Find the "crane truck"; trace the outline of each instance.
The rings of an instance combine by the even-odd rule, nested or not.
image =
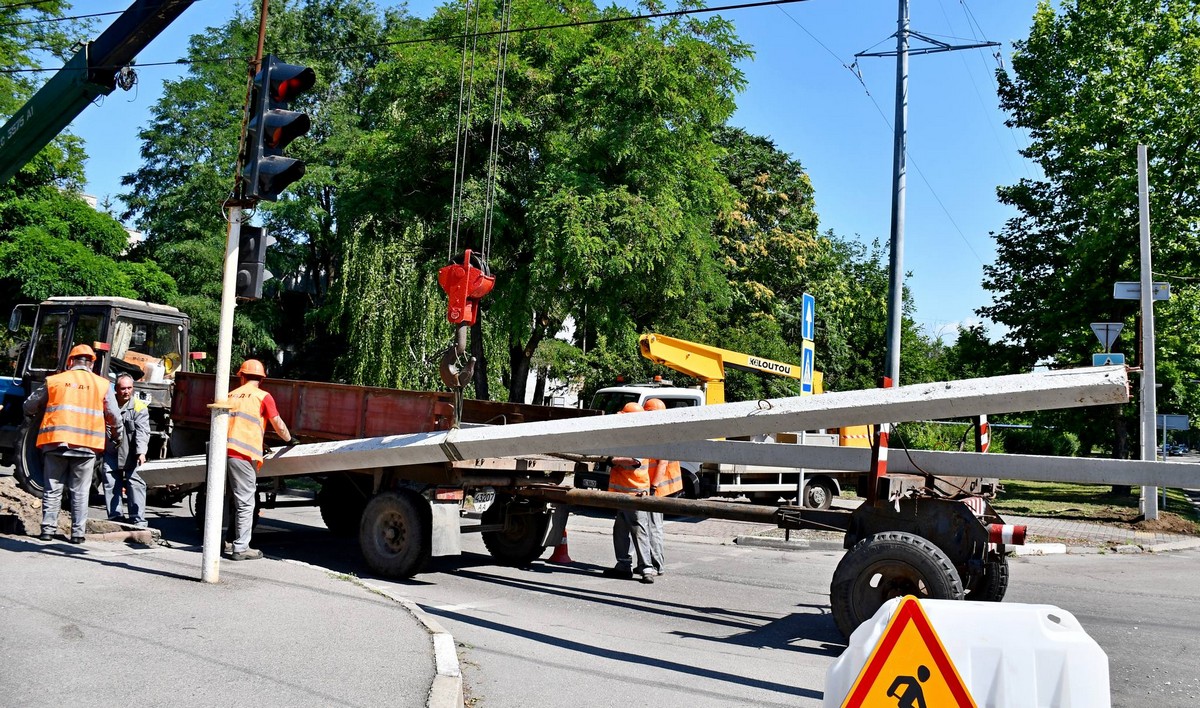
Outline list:
[[[700,381],[700,388],[677,387],[659,377],[647,383],[626,384],[601,388],[594,396],[589,407],[614,414],[627,402],[643,404],[650,398],[661,399],[668,409],[723,403],[727,368],[800,380],[800,366],[659,334],[643,334],[639,340],[639,351],[645,358]],[[683,496],[690,498],[747,498],[753,502],[771,504],[783,499],[799,499],[802,506],[827,510],[846,484],[859,484],[861,473],[852,471],[719,463],[682,460],[680,464],[684,485]],[[759,437],[761,441],[833,446],[870,447],[868,426],[857,425],[826,430],[768,433]],[[607,469],[601,468],[575,475],[574,485],[581,488],[607,489]],[[814,391],[822,393],[820,372],[814,372]]]

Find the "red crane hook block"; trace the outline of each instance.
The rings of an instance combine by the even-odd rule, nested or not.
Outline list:
[[[479,256],[468,249],[464,253],[462,263],[452,263],[440,269],[438,273],[438,282],[448,297],[448,320],[452,323],[474,325],[477,318],[480,300],[491,292],[495,284],[495,277],[487,273]]]

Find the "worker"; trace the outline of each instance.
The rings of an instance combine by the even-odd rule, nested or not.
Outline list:
[[[230,407],[227,449],[227,471],[231,509],[229,553],[232,560],[250,560],[262,558],[262,551],[250,547],[257,482],[257,470],[261,467],[264,456],[264,435],[267,421],[269,421],[277,435],[290,445],[294,441],[278,410],[272,395],[260,388],[260,381],[267,376],[263,364],[256,359],[246,359],[238,370],[240,386],[227,395]]]
[[[657,574],[652,562],[648,535],[649,513],[621,508],[616,513],[613,531],[613,544],[617,565],[602,572],[605,576],[632,580],[635,573],[640,574],[642,583],[653,583]],[[609,491],[635,496],[647,496],[651,492],[648,469],[644,461],[629,457],[612,457],[610,461]],[[640,412],[644,409],[637,403],[629,402],[623,407],[619,414]],[[637,562],[636,569],[629,549],[631,539]]]
[[[677,496],[683,489],[681,469],[678,461],[650,459],[648,463],[651,495],[658,497]],[[664,533],[664,520],[662,512],[649,512],[648,538],[650,547],[652,564],[660,577],[665,573]],[[643,406],[646,411],[666,410],[665,404],[659,398],[649,398]]]
[[[77,545],[84,542],[92,477],[97,455],[103,454],[107,441],[116,437],[120,423],[120,415],[110,381],[91,372],[96,356],[92,347],[81,343],[69,351],[66,371],[47,377],[45,383],[24,402],[24,411],[27,416],[42,417],[35,444],[43,454],[44,483],[40,540],[51,541],[57,528],[64,481],[70,493],[71,531],[70,542]]]
[[[115,399],[121,413],[122,420],[116,441],[111,441],[106,450],[104,460],[103,492],[109,520],[116,521],[126,520],[138,528],[146,528],[145,508],[147,487],[138,470],[146,461],[150,433],[149,412],[147,404],[134,396],[134,380],[129,374],[120,374],[116,381]],[[121,514],[122,496],[126,501],[127,517]]]

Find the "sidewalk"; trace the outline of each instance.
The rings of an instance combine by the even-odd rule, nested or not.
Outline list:
[[[412,606],[383,595],[349,576],[338,576],[314,567],[272,559],[246,562],[221,561],[219,585],[199,582],[201,555],[198,548],[174,549],[96,542],[75,546],[62,541],[43,542],[27,537],[0,535],[0,705],[21,707],[79,705],[179,705],[400,706],[453,705],[435,697],[435,640]]]

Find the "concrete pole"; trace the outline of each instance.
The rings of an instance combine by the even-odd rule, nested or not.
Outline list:
[[[1156,389],[1152,267],[1148,191],[1148,161],[1146,145],[1140,143],[1137,148],[1140,243],[1142,334],[1141,419],[1142,460],[1156,460]],[[1141,511],[1146,520],[1158,519],[1157,489],[1151,486],[1143,486],[1141,497]]]
[[[891,386],[900,386],[900,358],[903,309],[903,286],[904,276],[903,263],[906,175],[907,85],[908,66],[909,12],[908,0],[898,0],[898,17],[894,141],[893,182],[893,197],[891,215],[889,280],[886,366],[885,373],[892,381]]]
[[[225,490],[229,408],[228,399],[233,325],[235,306],[236,277],[239,252],[242,208],[236,206],[230,208],[226,252],[223,272],[221,308],[214,392],[214,401],[209,407],[212,413],[207,464],[206,498],[202,561],[202,581],[212,583],[219,582],[219,563],[221,547],[221,524]]]

